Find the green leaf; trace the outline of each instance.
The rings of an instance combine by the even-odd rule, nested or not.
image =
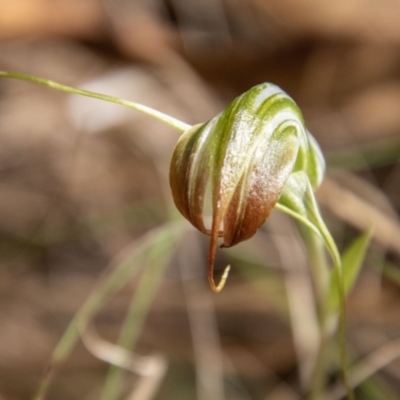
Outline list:
[[[308,175],[305,171],[298,171],[291,174],[287,181],[282,194],[277,203],[276,208],[298,220],[318,235],[324,242],[327,248],[331,254],[335,265],[339,267],[341,263],[339,254],[335,243],[320,214],[319,210]]]
[[[361,234],[346,250],[342,258],[342,266],[344,290],[345,298],[349,294],[359,274],[372,236],[373,231],[370,227],[370,229]],[[336,274],[332,274],[330,281],[329,306],[331,310],[337,310],[339,307],[338,279]]]

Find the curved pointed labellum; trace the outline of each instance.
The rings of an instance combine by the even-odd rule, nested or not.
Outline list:
[[[170,169],[170,184],[175,204],[184,217],[203,233],[211,236],[208,263],[208,275],[211,288],[217,292],[221,290],[227,277],[228,269],[226,269],[219,285],[214,285],[213,268],[218,237],[224,238],[221,247],[230,247],[253,236],[266,220],[280,197],[289,175],[294,171],[303,170],[307,173],[313,186],[317,186],[323,178],[323,167],[318,169],[321,173],[315,172],[315,164],[323,165],[323,158],[316,143],[304,126],[303,118],[299,109],[292,99],[278,87],[272,84],[266,83],[257,86],[235,99],[224,111],[206,123],[191,127],[180,137],[173,154]],[[203,213],[206,191],[209,185],[211,192],[212,214],[211,230],[205,227]]]

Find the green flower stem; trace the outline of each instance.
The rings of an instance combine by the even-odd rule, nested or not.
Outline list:
[[[329,276],[329,268],[323,242],[318,235],[298,223],[298,227],[305,244],[308,251],[308,256],[310,260],[310,267],[315,293],[318,318],[320,330],[320,341],[318,345],[318,351],[310,384],[309,400],[317,400],[323,397],[323,393],[326,381],[327,364],[329,357],[330,346],[329,345],[331,336],[328,330],[328,310]]]
[[[346,347],[346,312],[345,299],[344,282],[342,268],[341,264],[334,266],[334,274],[336,274],[338,280],[339,300],[339,345],[341,365],[342,367],[343,382],[345,386],[348,400],[353,400],[355,399],[352,387],[350,383],[348,368],[347,352]]]
[[[311,231],[299,223],[297,225],[302,237],[308,251],[308,257],[310,261],[310,267],[315,293],[318,317],[321,329],[324,329],[324,326],[327,322],[327,314],[329,311],[328,303],[329,283],[330,274],[328,262],[326,255],[325,246],[319,235],[316,235],[314,231]]]
[[[313,232],[299,225],[299,229],[305,243],[311,262],[311,272],[315,289],[317,301],[317,305],[320,327],[320,341],[318,354],[311,384],[310,400],[318,400],[322,397],[323,389],[325,385],[327,362],[329,354],[329,345],[332,334],[331,328],[329,324],[333,316],[329,309],[329,269],[324,245],[321,239]],[[343,382],[345,386],[348,400],[354,400],[354,394],[349,379],[345,334],[346,326],[346,319],[345,296],[341,260],[339,254],[336,249],[332,255],[334,261],[334,265],[332,273],[336,275],[338,284],[339,298],[339,323],[338,330],[340,359]]]
[[[175,129],[183,133],[184,132],[191,127],[191,126],[177,119],[144,105],[121,99],[120,98],[103,94],[76,88],[60,84],[56,82],[42,78],[20,73],[0,71],[0,78],[3,77],[27,81],[33,83],[45,86],[68,93],[76,94],[101,100],[122,105],[137,110],[163,122]]]

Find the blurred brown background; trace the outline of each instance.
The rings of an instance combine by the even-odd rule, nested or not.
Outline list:
[[[400,334],[400,226],[397,219],[400,208],[400,2],[395,1],[243,0],[44,0],[16,1],[0,0],[0,70],[18,71],[129,99],[155,108],[192,124],[208,120],[239,94],[262,81],[274,82],[288,92],[302,108],[307,125],[327,155],[328,177],[318,194],[323,213],[341,249],[361,231],[374,224],[375,236],[366,264],[349,302],[349,344],[354,360],[389,343],[393,343],[380,371],[359,389],[358,398],[387,399],[400,397],[400,345],[393,342]],[[71,319],[94,286],[101,273],[127,245],[166,221],[172,205],[168,185],[168,162],[179,134],[134,110],[73,96],[23,82],[0,80],[0,399],[30,399],[53,349]],[[301,363],[285,307],[289,287],[293,298],[305,307],[304,324],[309,303],[300,281],[290,279],[291,273],[306,274],[304,253],[289,221],[275,212],[264,229],[249,242],[219,253],[219,268],[229,261],[234,268],[225,290],[218,297],[210,294],[204,272],[208,240],[193,232],[181,243],[155,298],[137,349],[140,354],[162,353],[168,361],[168,369],[152,398],[161,399],[291,399],[298,399]],[[52,383],[49,399],[98,399],[108,367],[80,344]],[[96,328],[106,340],[115,340],[135,283],[118,295],[97,318]],[[133,375],[126,376],[127,388],[138,379]],[[224,375],[225,396],[220,388]]]

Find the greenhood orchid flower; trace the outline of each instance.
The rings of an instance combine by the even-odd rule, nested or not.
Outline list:
[[[214,283],[213,270],[218,236],[223,238],[222,247],[230,247],[252,237],[263,224],[275,206],[280,202],[280,209],[299,219],[324,238],[327,231],[321,219],[314,198],[312,188],[316,188],[322,181],[325,169],[324,159],[317,143],[305,127],[302,115],[297,105],[287,94],[274,84],[266,83],[254,87],[234,100],[224,111],[207,122],[191,127],[180,137],[173,154],[170,169],[170,184],[175,204],[181,214],[203,233],[211,236],[208,261],[208,275],[211,288],[216,292],[221,291],[227,277],[229,266],[225,271],[218,286]],[[205,197],[208,185],[211,189],[212,215],[211,229],[206,228],[204,221],[204,209]]]

